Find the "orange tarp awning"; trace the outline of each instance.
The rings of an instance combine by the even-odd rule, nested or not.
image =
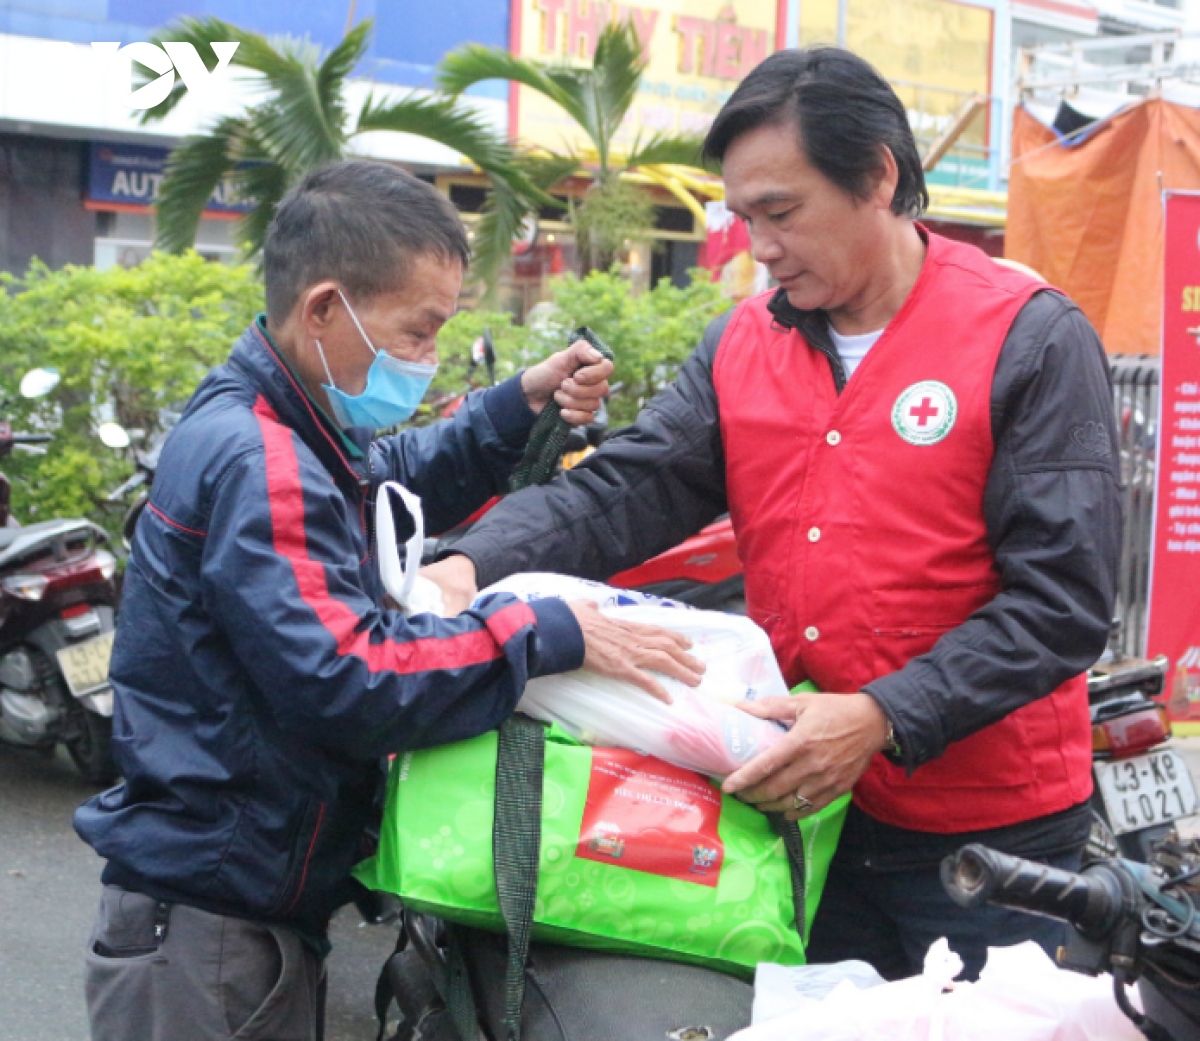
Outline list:
[[[1021,107],[1015,109],[1005,255],[1031,266],[1078,303],[1098,331],[1108,352],[1128,354],[1159,354],[1161,337],[1163,254],[1162,190],[1200,190],[1200,111],[1154,99],[1134,104],[1091,130],[1079,143],[1064,146],[1052,131]]]

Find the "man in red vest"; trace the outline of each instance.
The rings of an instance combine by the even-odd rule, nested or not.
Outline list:
[[[997,909],[959,910],[942,891],[937,870],[943,856],[970,841],[1075,869],[1090,827],[1091,759],[1085,672],[1103,650],[1114,603],[1121,526],[1115,428],[1104,350],[1080,310],[1051,288],[916,223],[928,201],[920,160],[901,101],[873,68],[845,50],[820,49],[775,53],[747,76],[717,117],[704,144],[708,156],[722,163],[729,207],[748,224],[754,253],[779,285],[715,321],[673,385],[653,400],[634,424],[554,485],[507,500],[430,572],[456,601],[512,572],[549,568],[602,579],[673,546],[728,509],[745,571],[748,612],[768,633],[789,683],[811,679],[822,692],[750,707],[791,724],[787,739],[726,780],[725,789],[762,808],[801,816],[852,790],[854,800],[811,939],[810,961],[865,958],[891,979],[918,972],[931,941],[946,935],[974,975],[992,946],[1033,938],[1052,950],[1060,938],[1055,923]]]

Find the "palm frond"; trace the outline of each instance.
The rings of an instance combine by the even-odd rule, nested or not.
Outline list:
[[[264,244],[267,230],[279,203],[290,186],[290,182],[287,171],[280,164],[269,161],[251,162],[235,171],[233,181],[241,197],[255,205],[238,223],[238,244],[245,244],[247,257],[259,256]]]
[[[548,192],[555,184],[574,173],[581,165],[577,155],[541,155],[526,153],[518,153],[513,160],[513,164],[541,191]],[[551,202],[556,205],[560,204],[551,197]]]
[[[658,133],[654,135],[643,144],[637,140],[632,150],[626,158],[625,165],[629,168],[645,165],[667,164],[692,167],[698,170],[704,170],[700,156],[700,149],[704,139],[699,135],[675,135]]]
[[[336,105],[327,111],[319,85],[318,52],[307,40],[284,39],[272,41],[214,17],[185,17],[156,33],[152,42],[178,41],[192,43],[207,65],[216,63],[210,49],[213,41],[236,41],[239,45],[230,64],[258,72],[264,77],[263,88],[273,94],[270,102],[254,110],[253,118],[265,142],[282,163],[295,170],[309,169],[341,157],[345,142],[344,112]],[[336,76],[363,43],[371,28],[365,22],[350,33],[325,60],[330,63],[326,84],[330,92],[337,91]],[[144,114],[143,123],[163,118],[178,102],[184,90],[179,83],[164,102]]]
[[[494,179],[507,182],[516,193],[538,203],[551,203],[551,199],[531,182],[521,169],[513,164],[514,153],[511,147],[479,116],[450,98],[409,96],[388,102],[371,94],[367,99],[360,113],[354,133],[384,130],[414,134],[442,144],[460,153]]]
[[[321,63],[317,71],[316,86],[319,101],[326,113],[328,123],[345,128],[347,115],[344,105],[344,83],[369,48],[373,22],[368,18],[350,30],[339,44],[333,48]]]
[[[494,180],[492,190],[480,221],[476,226],[473,241],[472,277],[485,285],[485,300],[491,301],[497,287],[500,275],[511,256],[512,244],[524,220],[533,212],[529,202],[502,180]]]
[[[602,169],[606,169],[611,143],[635,98],[640,81],[647,64],[635,31],[629,21],[610,24],[601,32],[593,60],[592,99],[588,107],[593,110],[597,131],[593,136],[601,158]]]
[[[217,66],[217,58],[210,45],[215,42],[237,42],[239,45],[229,64],[261,72],[268,76],[276,69],[279,57],[265,37],[245,30],[215,17],[188,17],[181,18],[150,35],[149,42],[161,47],[164,42],[180,42],[192,44],[209,72]],[[162,119],[173,110],[186,93],[186,86],[178,79],[170,94],[162,103],[142,113],[141,122],[145,124]],[[138,67],[136,86],[140,86],[154,78]]]
[[[436,80],[438,88],[451,95],[458,95],[474,84],[492,79],[503,79],[522,84],[542,94],[561,107],[574,119],[582,124],[585,116],[584,100],[577,78],[572,74],[562,75],[560,70],[549,70],[534,62],[514,56],[499,48],[473,44],[467,44],[447,54],[439,65]]]
[[[215,188],[235,164],[236,140],[244,128],[244,121],[238,117],[226,117],[204,135],[189,138],[169,155],[156,209],[156,246],[167,252],[178,253],[192,247],[203,212]]]

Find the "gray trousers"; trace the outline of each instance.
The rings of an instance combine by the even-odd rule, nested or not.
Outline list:
[[[86,996],[93,1041],[317,1041],[324,965],[296,934],[285,928],[209,913],[182,905],[164,905],[147,896],[105,885],[86,957]]]

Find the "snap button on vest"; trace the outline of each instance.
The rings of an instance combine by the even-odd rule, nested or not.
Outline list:
[[[811,642],[816,642],[819,638],[819,630],[814,626],[809,626],[805,631],[805,638]]]
[[[841,440],[841,435],[838,431],[834,430],[827,433],[826,438],[827,443],[832,446],[835,446],[839,444]]]
[[[808,533],[808,537],[811,542],[817,542],[821,537],[821,530],[817,527],[811,527]]]

